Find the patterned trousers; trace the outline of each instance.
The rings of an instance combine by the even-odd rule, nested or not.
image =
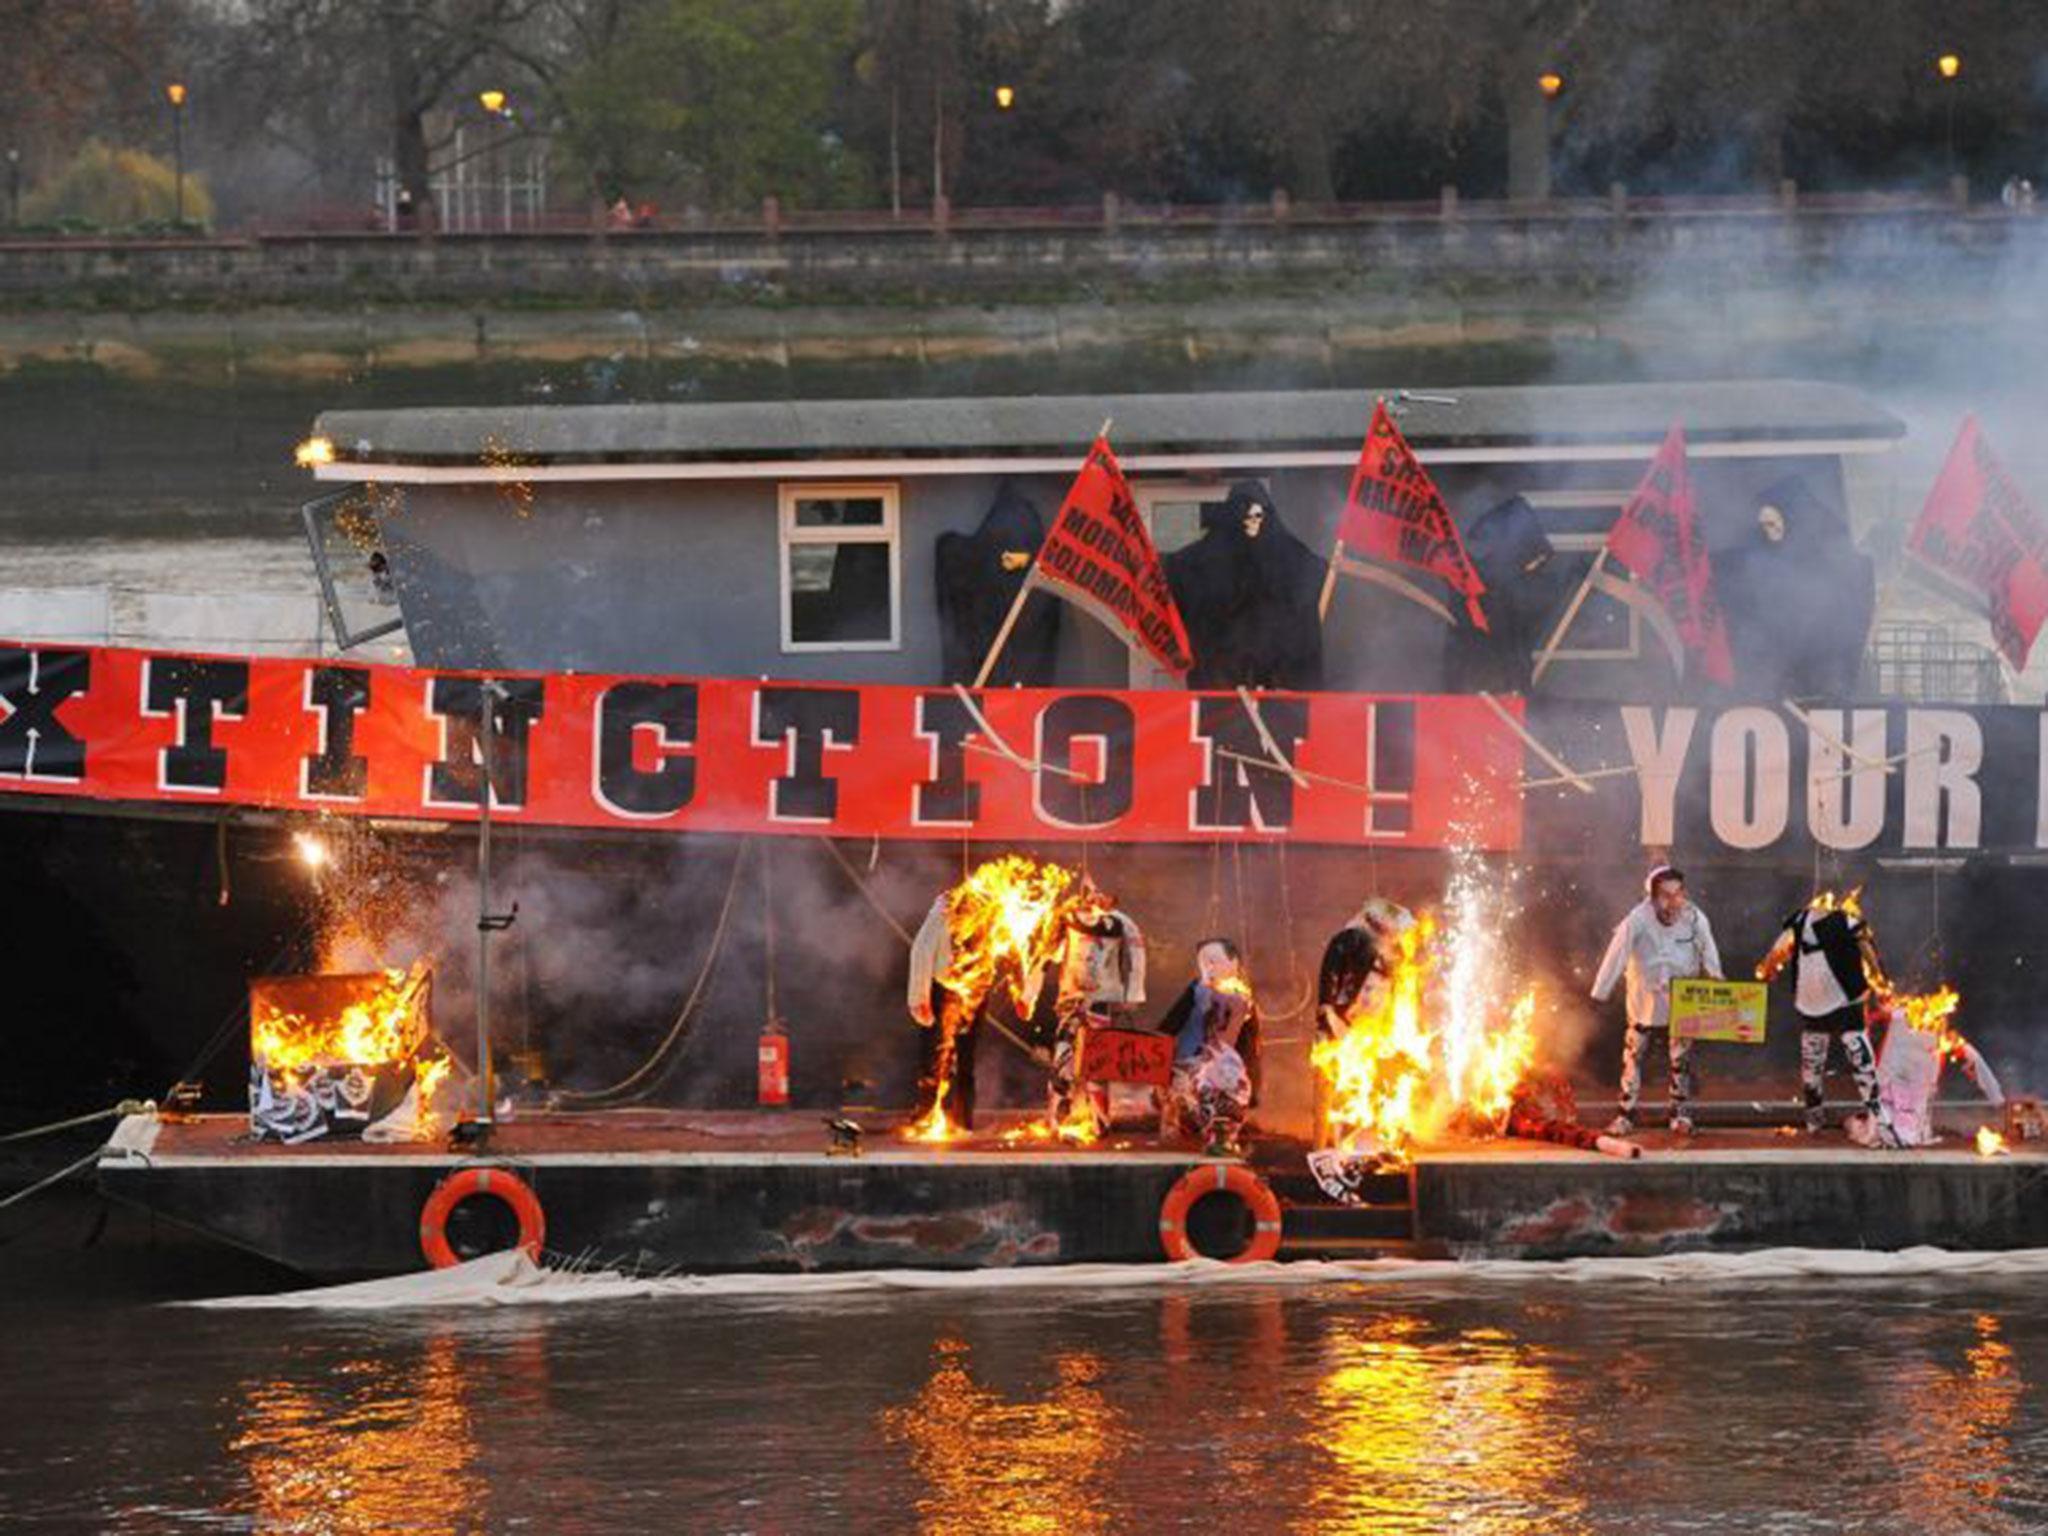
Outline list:
[[[1697,1089],[1693,1064],[1694,1040],[1630,1021],[1625,1034],[1620,1083],[1620,1111],[1633,1119],[1640,1099],[1643,1065],[1652,1033],[1669,1033],[1668,1045],[1670,1068],[1669,1089],[1674,1119],[1682,1118]]]
[[[1839,1039],[1844,1057],[1864,1107],[1878,1127],[1881,1145],[1898,1144],[1888,1109],[1882,1102],[1878,1085],[1875,1054],[1867,1030],[1860,1025],[1861,1010],[1857,1010],[1858,1026],[1852,1029],[1803,1027],[1801,1033],[1801,1093],[1807,1130],[1818,1133],[1825,1125],[1824,1079],[1833,1041]]]

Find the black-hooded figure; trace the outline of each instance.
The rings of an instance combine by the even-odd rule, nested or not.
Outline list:
[[[1855,546],[1846,517],[1798,477],[1771,484],[1758,499],[1751,527],[1739,543],[1714,555],[1715,590],[1726,617],[1739,693],[1756,698],[1844,700],[1854,695],[1875,609],[1876,595],[1873,562]]]
[[[1038,508],[1007,479],[999,484],[993,504],[974,533],[947,532],[937,538],[934,554],[937,608],[940,620],[943,682],[971,684],[1028,574],[1045,532]],[[988,681],[992,685],[1046,686],[1054,682],[1061,604],[1042,593],[1027,602]]]
[[[1313,690],[1323,685],[1323,646],[1318,604],[1326,563],[1285,527],[1266,487],[1255,480],[1234,483],[1224,501],[1201,506],[1202,536],[1164,558],[1165,572],[1192,643],[1194,665],[1186,681],[1194,689],[1249,687]]]
[[[1534,656],[1542,648],[1566,598],[1567,582],[1554,557],[1555,550],[1533,507],[1518,494],[1492,507],[1463,531],[1463,541],[1486,589],[1482,601],[1490,629],[1480,632],[1461,611],[1447,648],[1447,687],[1451,692],[1527,692],[1531,686]]]

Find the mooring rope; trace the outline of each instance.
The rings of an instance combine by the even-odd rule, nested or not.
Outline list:
[[[122,1100],[113,1106],[22,1130],[0,1135],[0,1144],[27,1140],[107,1119],[150,1112],[155,1106],[149,1101],[131,1098]]]
[[[652,1092],[666,1077],[666,1071],[636,1092],[637,1085],[662,1066],[679,1039],[686,1038],[686,1028],[698,1009],[722,951],[740,882],[740,878],[750,844],[742,839],[735,854],[725,896],[697,978],[682,1003],[665,1037],[633,1073],[606,1088],[584,1091],[565,1090],[556,1095],[555,1103],[563,1109],[616,1107],[621,1102],[631,1102]]]
[[[28,1187],[0,1200],[0,1210],[4,1210],[59,1182],[84,1169],[99,1159],[105,1147],[97,1146],[58,1172]]]

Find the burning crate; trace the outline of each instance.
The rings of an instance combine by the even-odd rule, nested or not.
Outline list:
[[[383,1141],[412,1139],[430,1130],[432,1096],[450,1065],[429,1031],[431,974],[423,961],[410,970],[263,978],[250,982],[251,1058],[250,1093],[251,1131],[260,1138],[295,1143],[328,1137]]]

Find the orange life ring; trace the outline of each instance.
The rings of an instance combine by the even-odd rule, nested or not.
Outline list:
[[[466,1167],[449,1174],[433,1190],[422,1210],[419,1229],[422,1252],[432,1267],[439,1269],[451,1267],[462,1261],[446,1240],[446,1221],[456,1206],[466,1199],[479,1195],[499,1199],[511,1210],[518,1222],[519,1240],[516,1247],[537,1262],[541,1255],[546,1227],[543,1209],[533,1190],[515,1174],[503,1167]]]
[[[1244,1202],[1254,1217],[1254,1234],[1246,1248],[1227,1263],[1263,1262],[1275,1258],[1281,1242],[1282,1214],[1278,1199],[1265,1182],[1239,1163],[1213,1163],[1190,1170],[1171,1186],[1162,1205],[1159,1222],[1161,1242],[1167,1258],[1175,1262],[1196,1256],[1186,1234],[1186,1216],[1200,1199],[1220,1191],[1232,1193]]]

